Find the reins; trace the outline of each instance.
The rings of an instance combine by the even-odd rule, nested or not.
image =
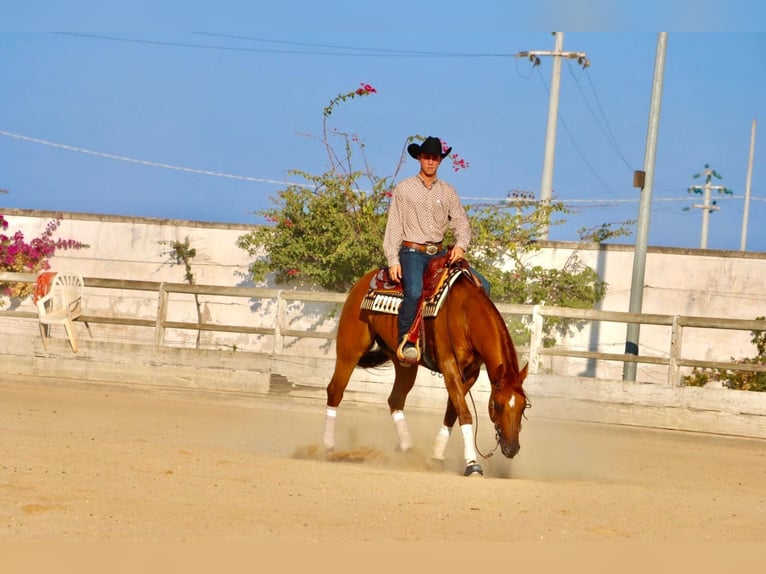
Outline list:
[[[474,399],[469,388],[468,394],[471,400],[474,412],[474,417],[476,421],[474,432],[474,446],[477,452],[482,458],[486,460],[493,456],[495,452],[500,444],[500,441],[496,433],[496,442],[494,448],[487,454],[482,453],[479,447],[477,442],[478,428],[478,423],[479,419],[476,408]]]
[[[500,444],[500,441],[496,433],[496,442],[494,448],[488,454],[484,454],[479,447],[477,439],[478,435],[479,418],[473,397],[470,388],[467,393],[470,398],[473,407],[475,423],[473,437],[474,447],[478,455],[487,460],[492,457]],[[448,339],[451,351],[456,360],[462,383],[465,386],[466,382],[462,368],[460,368],[455,349],[454,342],[451,335],[451,330],[447,328]],[[446,297],[446,307],[445,311],[448,324],[449,324],[449,317],[451,298],[448,292],[452,289],[452,284],[448,282]]]

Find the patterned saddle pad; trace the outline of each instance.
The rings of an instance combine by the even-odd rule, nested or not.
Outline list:
[[[361,304],[361,309],[374,312],[397,315],[403,298],[403,292],[401,285],[389,282],[387,269],[380,269],[371,279],[369,289]],[[447,268],[433,288],[424,294],[423,318],[435,317],[442,305],[450,286],[464,273],[471,274],[465,268]]]

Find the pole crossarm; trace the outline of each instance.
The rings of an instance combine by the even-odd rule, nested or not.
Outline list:
[[[581,65],[586,68],[591,64],[585,52],[578,52],[555,50],[532,50],[530,51],[522,51],[517,53],[515,57],[522,58],[527,58],[532,62],[534,66],[538,66],[541,62],[540,57],[559,57],[576,60]]]

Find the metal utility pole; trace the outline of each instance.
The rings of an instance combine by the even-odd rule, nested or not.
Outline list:
[[[741,252],[746,250],[746,243],[748,219],[751,188],[752,173],[753,165],[756,128],[756,122],[755,118],[752,122],[751,136],[749,157],[744,206],[741,235],[740,248]]]
[[[658,36],[648,124],[647,137],[643,172],[634,173],[634,184],[641,188],[641,192],[631,284],[629,313],[641,313],[642,306],[648,236],[657,142],[662,95],[667,39],[667,32],[660,32]],[[638,355],[640,327],[640,323],[628,323],[626,337],[625,354]],[[623,381],[636,381],[636,362],[625,362],[623,369]]]
[[[558,111],[561,69],[561,57],[576,59],[585,69],[590,63],[585,52],[563,52],[563,32],[554,32],[555,44],[553,51],[531,51],[518,53],[516,57],[527,57],[535,66],[540,65],[540,56],[549,56],[554,58],[553,62],[545,147],[540,196],[541,206],[546,207],[550,202],[552,195],[552,186]],[[547,239],[549,230],[547,223],[541,230],[540,239]]]
[[[701,232],[700,249],[706,249],[707,245],[710,213],[720,209],[715,200],[711,201],[712,189],[722,193],[732,195],[732,191],[724,186],[718,185],[712,185],[712,178],[722,179],[722,176],[714,170],[706,163],[705,168],[702,174],[694,174],[692,178],[700,178],[704,173],[705,179],[705,185],[693,185],[688,188],[688,192],[703,195],[703,204],[696,204],[692,207],[702,209],[702,223]]]

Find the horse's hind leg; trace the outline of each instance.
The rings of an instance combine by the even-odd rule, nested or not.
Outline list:
[[[414,385],[417,372],[417,366],[409,366],[405,367],[398,363],[395,363],[395,381],[391,392],[388,399],[388,403],[395,427],[399,438],[400,448],[401,452],[407,452],[412,448],[413,442],[410,434],[408,428],[404,414],[404,408],[407,396]]]
[[[324,446],[327,451],[333,451],[335,446],[335,430],[337,414],[337,409],[343,398],[344,393],[354,369],[358,361],[358,357],[346,357],[343,353],[339,353],[337,357],[334,371],[331,380],[326,389],[327,397],[323,442]]]
[[[325,411],[325,422],[323,440],[325,450],[332,452],[335,448],[335,424],[339,406],[351,375],[364,352],[372,346],[372,336],[364,323],[356,321],[345,321],[338,330],[339,334],[336,345],[335,368],[327,388],[327,407]]]

